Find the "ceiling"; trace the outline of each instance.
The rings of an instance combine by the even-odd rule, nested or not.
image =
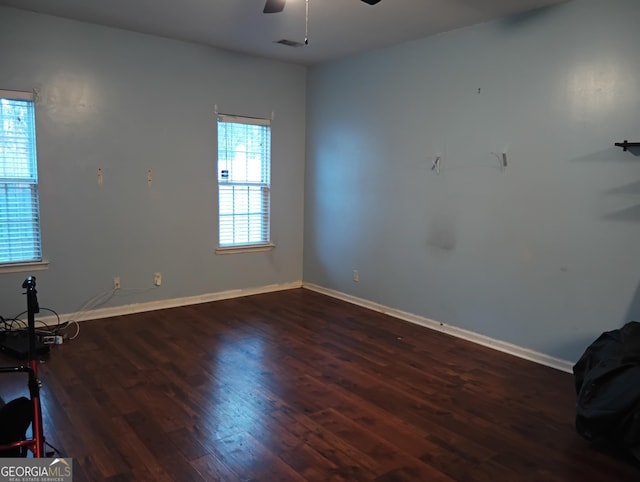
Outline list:
[[[305,0],[288,0],[283,13],[263,14],[264,0],[0,0],[0,4],[77,20],[202,44],[249,54],[305,65],[311,65],[432,35],[462,27],[563,2],[567,0],[382,0],[376,5],[371,6],[359,0],[309,0],[308,45],[304,45],[305,35]],[[299,43],[299,47],[290,47],[276,42],[283,39]]]

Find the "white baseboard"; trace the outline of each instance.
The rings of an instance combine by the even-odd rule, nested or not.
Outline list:
[[[277,291],[292,289],[302,287],[302,281],[289,282],[291,283],[269,285],[252,288],[239,289],[193,296],[148,302],[101,308],[74,313],[60,315],[61,322],[72,320],[78,322],[158,310],[222,300]],[[52,326],[57,323],[57,317],[53,316],[47,316],[45,317],[38,317],[37,320]]]
[[[310,283],[303,283],[303,288],[308,289],[357,305],[434,330],[445,333],[503,352],[565,372],[572,373],[573,363],[503,341],[495,339],[467,330],[433,320],[414,314],[385,306],[377,303]]]
[[[392,308],[370,301],[317,285],[300,281],[276,284],[252,288],[239,289],[179,298],[101,308],[74,313],[60,315],[60,321],[73,320],[77,322],[145,312],[216,301],[277,291],[299,288],[304,288],[326,295],[431,329],[448,334],[503,352],[572,374],[573,363],[490,337],[423,317],[415,314]],[[57,317],[53,316],[37,317],[37,320],[51,326],[57,324]]]

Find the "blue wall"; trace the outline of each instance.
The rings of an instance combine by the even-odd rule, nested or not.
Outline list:
[[[0,89],[39,90],[37,114],[44,252],[50,268],[37,273],[41,305],[69,314],[110,290],[113,276],[120,276],[124,288],[103,306],[118,306],[293,282],[303,278],[303,219],[305,281],[572,361],[597,334],[640,317],[640,152],[624,152],[612,144],[625,139],[640,140],[640,29],[640,3],[635,0],[575,0],[560,6],[468,28],[311,68],[276,62],[184,43],[0,7]],[[268,117],[273,113],[273,236],[278,248],[268,253],[216,256],[215,130],[214,104],[223,112]],[[19,287],[25,272],[0,275],[0,315],[11,316],[25,308]],[[502,170],[494,153],[507,152],[508,166]],[[440,175],[429,169],[437,155],[443,160]],[[151,287],[155,271],[163,272],[163,286]],[[97,185],[97,168],[104,169],[104,186]],[[146,170],[153,169],[153,186],[146,186]],[[352,270],[359,270],[360,282],[352,282]]]
[[[624,152],[612,144],[625,139],[640,141],[640,3],[636,0],[576,0],[565,4],[314,67],[308,73],[304,277],[305,281],[574,362],[597,335],[640,316],[640,152]],[[507,152],[508,167],[502,170],[495,153]],[[437,156],[442,158],[440,175],[429,169]],[[352,282],[352,270],[359,270],[360,282]]]
[[[103,306],[117,306],[300,281],[302,277],[303,193],[306,68],[237,54],[221,50],[0,7],[0,89],[38,90],[37,122],[43,249],[50,268],[36,272],[41,305],[63,313],[72,313],[112,289],[114,276],[120,276],[123,288]],[[217,228],[215,104],[220,112],[270,118],[274,112],[272,180],[272,237],[277,246],[270,252],[216,256]],[[26,273],[0,274],[0,314],[10,318],[27,307],[19,286]],[[162,272],[162,287],[153,288],[153,272]],[[104,184],[98,186],[97,168],[104,171]],[[147,169],[153,170],[153,186],[147,186]]]

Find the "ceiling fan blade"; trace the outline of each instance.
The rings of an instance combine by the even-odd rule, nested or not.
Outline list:
[[[374,5],[380,2],[382,0],[361,0],[364,2],[370,5]]]
[[[263,10],[263,13],[277,13],[282,12],[285,6],[286,0],[266,0],[265,6]]]

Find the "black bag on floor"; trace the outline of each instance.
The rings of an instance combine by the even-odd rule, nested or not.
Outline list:
[[[25,397],[20,397],[5,404],[0,397],[0,445],[23,440],[26,438],[26,431],[32,420],[33,407],[31,401]],[[27,453],[26,448],[16,448],[0,451],[0,457],[25,457]]]
[[[638,457],[640,445],[640,323],[633,321],[624,325],[621,329],[605,332],[588,347],[578,362],[574,365],[573,370],[577,398],[576,413],[576,430],[582,437],[591,442],[610,445],[628,450]]]

